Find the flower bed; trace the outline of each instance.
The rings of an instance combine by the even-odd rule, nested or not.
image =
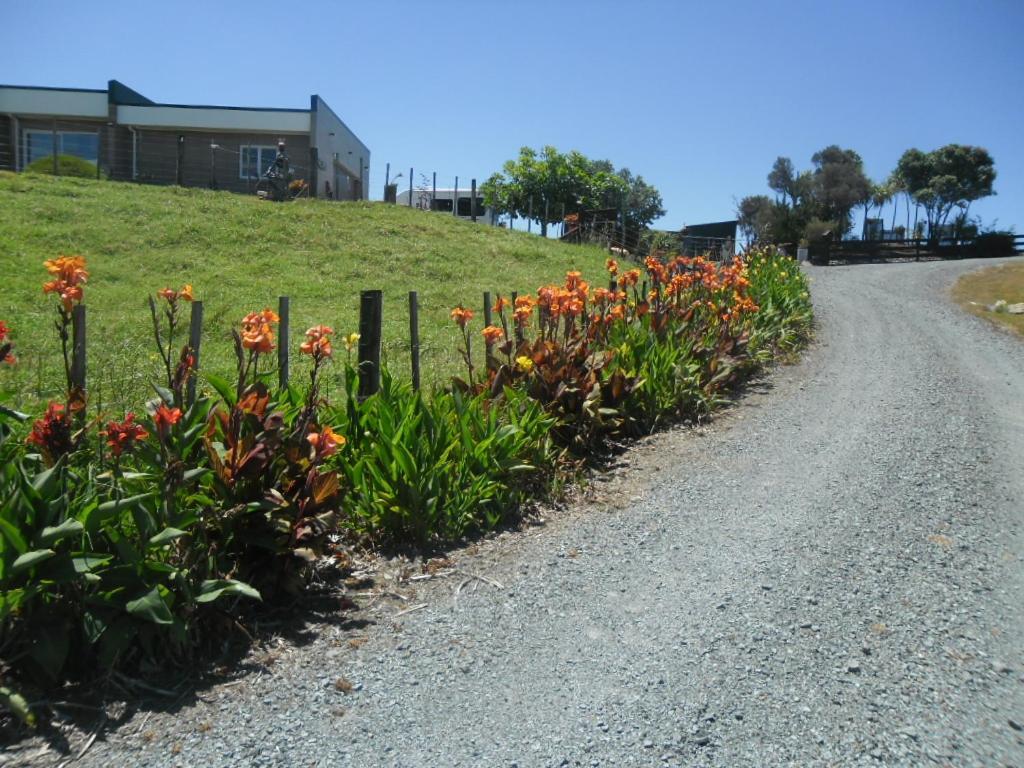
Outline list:
[[[233,333],[236,378],[205,377],[217,395],[191,400],[188,387],[196,374],[192,350],[176,341],[182,305],[194,299],[191,286],[161,289],[150,301],[154,338],[165,371],[152,399],[135,411],[100,420],[87,417],[86,394],[76,383],[69,343],[73,314],[89,275],[82,257],[63,257],[46,262],[65,364],[67,394],[35,420],[0,406],[0,653],[4,680],[43,686],[116,668],[184,663],[233,632],[245,603],[293,596],[304,588],[313,566],[344,558],[344,541],[418,545],[447,542],[498,526],[514,515],[525,499],[545,495],[556,477],[664,423],[707,415],[738,381],[782,350],[795,348],[810,330],[811,314],[806,281],[791,259],[764,249],[723,267],[699,258],[648,258],[642,271],[608,262],[609,286],[592,289],[577,272],[514,303],[499,295],[493,309],[497,322],[479,331],[487,359],[482,371],[473,366],[473,311],[457,306],[451,317],[461,330],[467,376],[428,396],[384,373],[380,392],[360,400],[352,354],[358,335],[344,338],[345,356],[335,354],[333,329],[321,324],[308,329],[299,350],[312,360],[308,383],[275,389],[268,357],[275,348],[278,317],[269,310],[251,312]],[[330,403],[321,386],[325,368],[341,365],[346,392]],[[0,687],[0,700],[28,722],[33,715],[12,687]],[[15,364],[11,329],[0,322],[0,367]]]

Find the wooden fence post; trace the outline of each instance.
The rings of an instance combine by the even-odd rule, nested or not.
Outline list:
[[[518,323],[515,320],[515,316],[514,312],[516,308],[516,303],[518,296],[518,292],[513,290],[510,294],[511,298],[513,313],[513,320],[514,332],[516,344],[516,349],[523,342],[523,335]]]
[[[409,178],[409,207],[413,207],[413,169],[414,168],[410,167]]]
[[[477,189],[476,180],[474,177],[471,181],[470,209],[471,215],[471,221],[475,223],[477,220],[477,214],[476,195]]]
[[[420,388],[420,348],[418,314],[418,295],[417,291],[409,291],[409,300],[410,338],[411,343],[410,347],[411,359],[412,385],[414,390],[418,391]]]
[[[286,296],[279,296],[279,334],[278,357],[278,370],[279,386],[282,390],[289,386],[290,373],[289,344],[290,328],[290,299]]]
[[[380,363],[382,320],[382,290],[367,290],[360,293],[360,309],[358,359],[358,373],[359,379],[358,398],[364,399],[378,392],[380,385]]]
[[[84,393],[86,389],[86,306],[79,304],[72,308],[72,348],[71,381],[72,387],[77,389]]]
[[[492,315],[491,294],[489,291],[483,293],[483,299],[484,305],[483,309],[484,323],[485,327],[491,326],[493,318]],[[485,338],[485,368],[489,371],[496,367],[494,364],[493,349],[493,344]]]
[[[196,380],[200,362],[200,354],[201,334],[203,318],[203,304],[201,300],[192,301],[189,332],[189,346],[193,361],[192,367],[187,386],[187,405],[191,406],[195,402]]]

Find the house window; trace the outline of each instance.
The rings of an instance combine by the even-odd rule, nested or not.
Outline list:
[[[473,215],[471,211],[471,197],[459,197],[457,215],[460,217],[470,217]],[[484,201],[483,197],[476,197],[476,215],[479,217],[484,215]]]
[[[435,211],[451,213],[453,210],[453,201],[450,199],[439,199],[435,198],[431,204],[431,210]]]
[[[62,131],[56,133],[58,154],[71,155],[88,161],[92,163],[98,163],[99,145],[98,133],[92,132],[76,132]],[[25,130],[23,134],[24,150],[24,165],[26,166],[43,157],[52,157],[54,148],[53,144],[54,132],[41,130]]]
[[[275,146],[240,145],[240,179],[256,180],[262,177],[273,163],[276,157],[277,150]]]

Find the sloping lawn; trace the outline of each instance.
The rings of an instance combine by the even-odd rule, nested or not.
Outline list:
[[[301,333],[309,326],[325,322],[342,335],[357,330],[359,290],[375,288],[384,290],[384,355],[395,376],[408,376],[408,290],[419,291],[423,375],[425,386],[440,384],[461,369],[457,331],[448,314],[460,302],[481,314],[482,292],[535,291],[540,284],[561,282],[567,269],[579,269],[591,281],[604,282],[604,253],[597,248],[569,246],[532,235],[457,220],[452,217],[373,202],[345,203],[308,200],[279,205],[230,193],[0,172],[0,319],[9,324],[20,365],[0,371],[0,390],[14,394],[10,406],[35,409],[42,399],[60,396],[62,376],[59,347],[53,329],[53,297],[42,295],[43,260],[62,254],[85,255],[91,277],[84,291],[88,314],[88,377],[91,402],[111,408],[138,407],[161,370],[153,342],[146,296],[161,288],[191,283],[205,306],[203,369],[227,376],[234,370],[230,331],[248,311],[276,306],[279,295],[291,296],[293,359],[297,358]],[[295,360],[293,376],[303,377],[301,361]]]

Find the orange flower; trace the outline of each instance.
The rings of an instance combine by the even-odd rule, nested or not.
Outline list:
[[[566,290],[574,290],[581,281],[583,277],[579,271],[570,271],[566,273]]]
[[[157,409],[153,417],[153,419],[158,431],[162,434],[166,434],[170,427],[177,423],[181,419],[182,413],[180,409],[175,407],[169,409],[165,404],[161,404]]]
[[[87,282],[88,274],[84,257],[80,256],[61,256],[56,259],[44,261],[44,268],[58,280],[70,286],[75,286]]]
[[[261,312],[254,312],[247,315],[242,321],[242,346],[256,353],[265,353],[274,350],[274,335],[271,325],[280,321],[278,315],[269,309],[265,309]]]
[[[640,269],[631,269],[618,278],[618,283],[620,288],[637,285],[640,275]]]
[[[330,336],[334,331],[330,327],[323,325],[319,325],[310,328],[306,332],[307,341],[303,343],[300,347],[301,352],[311,355],[318,360],[323,358],[332,356],[332,349]]]
[[[317,458],[324,459],[336,453],[338,449],[346,444],[345,436],[335,433],[329,426],[325,426],[320,433],[310,432],[307,436],[307,440],[313,447]]]
[[[618,262],[612,258],[608,258],[606,261],[606,268],[610,275],[614,277],[618,272]]]
[[[510,306],[511,302],[507,299],[499,295],[497,298],[493,307],[493,311],[497,313],[501,313],[505,308]]]
[[[464,308],[460,305],[451,311],[451,317],[461,328],[465,328],[469,321],[473,318],[474,314],[472,310]]]
[[[484,328],[481,332],[487,344],[492,345],[498,343],[502,338],[504,334],[502,328],[492,325]]]
[[[107,438],[107,444],[115,457],[121,456],[123,452],[131,450],[137,441],[146,438],[149,434],[141,425],[134,423],[134,413],[128,412],[123,422],[108,422],[107,428],[99,433]]]
[[[74,302],[81,302],[83,295],[80,285],[71,284],[59,278],[48,282],[43,285],[43,290],[44,294],[54,293],[58,294],[60,298],[65,311],[70,312]]]
[[[179,298],[189,302],[193,301],[193,290],[191,284],[186,284],[180,291],[176,291],[170,288],[165,288],[157,291],[157,295],[172,304],[176,303]]]

